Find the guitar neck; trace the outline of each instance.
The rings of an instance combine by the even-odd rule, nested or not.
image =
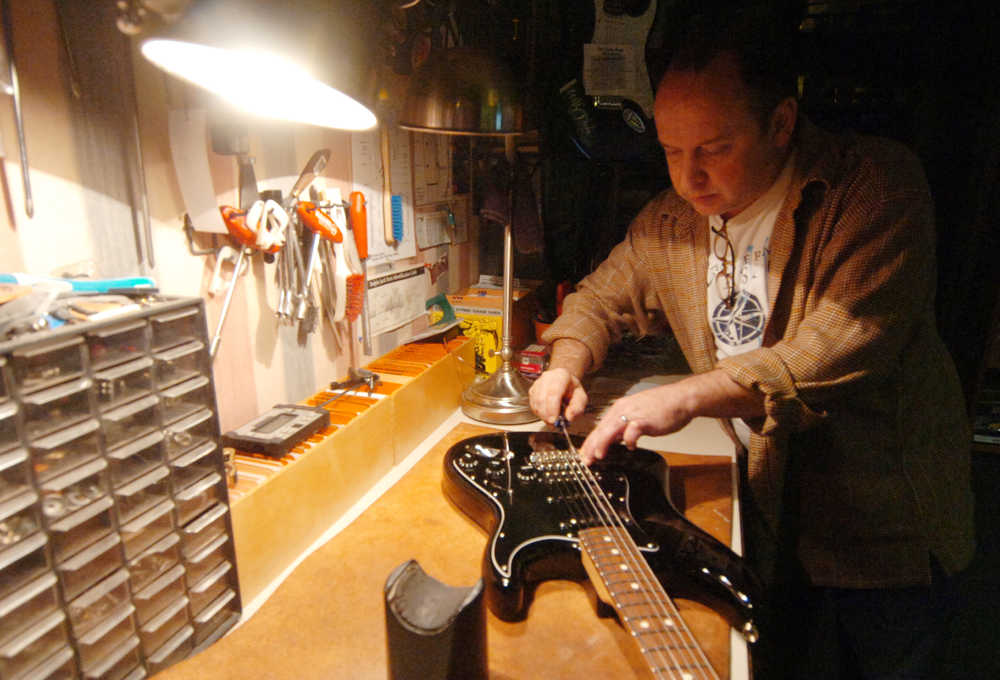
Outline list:
[[[614,607],[622,624],[631,635],[643,657],[652,677],[673,680],[720,680],[718,676],[645,559],[627,532],[621,527],[599,527],[579,530],[580,544],[585,556],[585,566],[600,596]]]

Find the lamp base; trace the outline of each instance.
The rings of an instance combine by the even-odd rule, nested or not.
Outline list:
[[[529,423],[540,419],[530,409],[527,393],[528,389],[526,382],[509,361],[504,361],[493,374],[483,381],[474,383],[464,390],[461,400],[462,411],[470,418],[491,424],[510,425]]]

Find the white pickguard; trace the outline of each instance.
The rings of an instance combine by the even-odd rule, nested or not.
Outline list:
[[[657,0],[652,0],[642,15],[635,17],[625,14],[614,16],[604,10],[605,0],[594,0],[595,10],[595,27],[592,42],[584,45],[583,83],[586,93],[591,96],[606,96],[627,98],[635,101],[650,119],[653,114],[653,91],[649,78],[645,57],[645,43],[656,14]]]

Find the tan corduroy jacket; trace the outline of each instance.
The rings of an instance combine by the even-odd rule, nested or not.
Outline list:
[[[611,343],[626,329],[642,335],[670,326],[694,373],[722,368],[735,382],[764,394],[767,416],[749,423],[754,430],[746,457],[751,495],[772,532],[790,516],[797,527],[794,551],[814,585],[866,588],[930,582],[932,553],[950,574],[966,566],[973,552],[972,499],[969,476],[970,431],[957,374],[934,325],[935,243],[932,200],[918,160],[901,146],[888,140],[850,135],[834,136],[801,119],[796,137],[797,153],[791,190],[779,214],[772,237],[768,277],[769,315],[762,348],[716,363],[714,340],[707,322],[706,279],[709,224],[670,189],[651,201],[632,222],[626,238],[564,303],[563,314],[542,337],[547,343],[566,336],[585,342],[599,368]]]

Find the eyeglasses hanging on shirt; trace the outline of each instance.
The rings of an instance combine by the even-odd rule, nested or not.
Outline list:
[[[727,308],[732,308],[735,302],[736,293],[735,286],[735,252],[733,244],[729,237],[725,219],[720,228],[710,227],[714,237],[712,241],[713,254],[720,262],[722,266],[716,275],[715,284],[720,297],[724,302]]]

